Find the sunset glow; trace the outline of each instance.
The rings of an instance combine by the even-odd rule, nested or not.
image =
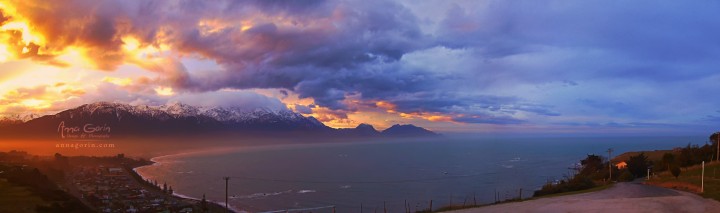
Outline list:
[[[690,56],[707,52],[688,49],[710,42],[703,37],[675,41],[673,36],[633,31],[645,23],[639,21],[616,25],[593,23],[579,35],[554,39],[575,23],[568,18],[556,23],[535,22],[543,17],[556,17],[548,11],[537,14],[497,14],[484,4],[468,2],[448,4],[398,1],[375,5],[346,2],[328,2],[299,7],[270,6],[264,4],[237,6],[231,2],[185,6],[174,1],[159,3],[151,10],[141,3],[116,1],[81,2],[33,1],[1,1],[0,31],[0,116],[28,113],[50,114],[87,103],[102,101],[153,105],[227,92],[258,94],[280,102],[287,108],[306,116],[312,116],[332,127],[353,127],[361,123],[387,126],[396,123],[409,123],[427,126],[433,130],[471,132],[493,129],[512,132],[525,129],[548,128],[564,132],[571,128],[579,132],[614,131],[689,131],[695,123],[706,128],[720,120],[715,104],[697,95],[696,91],[714,91],[717,77],[711,70],[713,55]],[[660,52],[685,52],[690,59],[667,60]],[[539,26],[522,32],[506,32],[502,26]],[[571,3],[562,14],[588,9],[584,5]],[[616,31],[628,35],[642,35],[643,39],[602,34]],[[677,45],[667,46],[641,45],[648,40]],[[589,13],[582,16],[591,19],[599,14]],[[678,107],[684,103],[700,102],[692,106]],[[83,13],[69,12],[69,8],[81,9]],[[629,108],[639,113],[619,113]],[[358,11],[375,11],[377,7],[383,9],[373,14]],[[65,92],[55,84],[66,84]],[[150,11],[141,15],[136,11]],[[521,42],[511,39],[526,38]]]
[[[24,22],[16,21],[15,22],[11,22],[3,24],[0,28],[0,30],[7,31],[16,31],[20,32],[20,39],[22,40],[22,44],[27,45],[33,43],[39,45],[44,44],[44,40],[42,36],[38,34],[33,32],[28,24]],[[22,52],[27,54],[27,48]]]
[[[636,1],[377,0],[0,0],[0,212],[334,212],[429,212],[573,212],[596,211],[699,212],[720,208],[720,179],[714,173],[720,166],[720,99],[713,94],[720,89],[720,1]],[[652,205],[638,207],[638,198]]]

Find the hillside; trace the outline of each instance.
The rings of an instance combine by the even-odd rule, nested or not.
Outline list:
[[[277,133],[312,136],[349,137],[412,137],[437,136],[434,132],[412,125],[395,125],[379,133],[372,125],[362,124],[352,129],[335,129],[327,126],[313,117],[307,117],[286,109],[253,108],[233,107],[197,107],[179,103],[157,106],[118,104],[120,103],[98,102],[62,111],[56,114],[39,117],[16,116],[3,118],[0,127],[0,137],[33,138],[88,139],[104,139],[122,137],[157,135],[185,135],[227,133],[240,134],[264,134],[270,136]]]

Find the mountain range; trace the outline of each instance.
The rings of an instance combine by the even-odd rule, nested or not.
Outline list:
[[[361,124],[355,128],[337,129],[329,127],[311,116],[307,117],[286,109],[278,109],[260,108],[248,109],[240,107],[196,107],[181,103],[174,103],[158,106],[134,105],[105,102],[97,102],[62,111],[53,115],[38,116],[33,114],[8,116],[0,118],[0,136],[33,137],[56,137],[76,139],[99,139],[132,136],[159,135],[173,135],[219,133],[256,134],[269,134],[281,132],[285,134],[320,135],[336,137],[416,137],[439,136],[436,133],[413,125],[395,125],[382,131],[376,130],[373,126],[366,124]]]

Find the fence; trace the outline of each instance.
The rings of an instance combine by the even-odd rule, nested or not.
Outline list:
[[[410,201],[406,199],[401,203],[397,201],[384,201],[381,203],[359,203],[355,206],[343,205],[337,205],[329,203],[319,207],[299,208],[293,208],[268,211],[263,211],[266,213],[279,213],[284,212],[291,213],[308,213],[313,212],[317,213],[356,212],[364,213],[369,212],[375,213],[402,212],[408,213],[413,212],[417,213],[469,208],[484,205],[503,202],[521,200],[529,196],[526,190],[524,197],[522,188],[508,190],[499,190],[495,189],[492,193],[494,198],[493,202],[483,202],[478,198],[477,193],[467,194],[451,194],[445,199],[431,199],[419,201]],[[345,184],[350,183],[372,184],[383,183],[403,183],[433,181],[473,177],[485,175],[485,173],[462,175],[427,178],[396,180],[370,181],[340,181],[318,180],[280,179],[274,179],[244,176],[223,177],[226,181],[230,179],[240,179],[261,181],[291,183],[336,184],[341,183]]]
[[[397,212],[410,213],[421,213],[461,209],[477,207],[490,204],[521,200],[528,197],[523,197],[523,189],[518,189],[514,190],[508,190],[500,191],[496,190],[493,192],[495,200],[489,203],[480,201],[476,193],[464,195],[458,194],[449,195],[445,200],[432,199],[421,201],[413,201],[405,200],[401,202],[397,201],[377,203],[359,203],[353,206],[343,205],[341,206],[331,205],[316,207],[283,209],[268,211],[263,211],[260,213],[325,213],[348,212],[371,213],[393,213]]]

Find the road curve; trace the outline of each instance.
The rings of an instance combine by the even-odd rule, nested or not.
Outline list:
[[[637,183],[617,183],[616,185],[608,189],[600,191],[580,194],[547,198],[495,205],[477,208],[453,211],[453,213],[514,212],[588,212],[611,212],[615,213],[622,212],[666,212],[670,213],[683,212],[693,213],[710,212],[720,212],[720,202],[710,199],[706,199],[691,193]]]

